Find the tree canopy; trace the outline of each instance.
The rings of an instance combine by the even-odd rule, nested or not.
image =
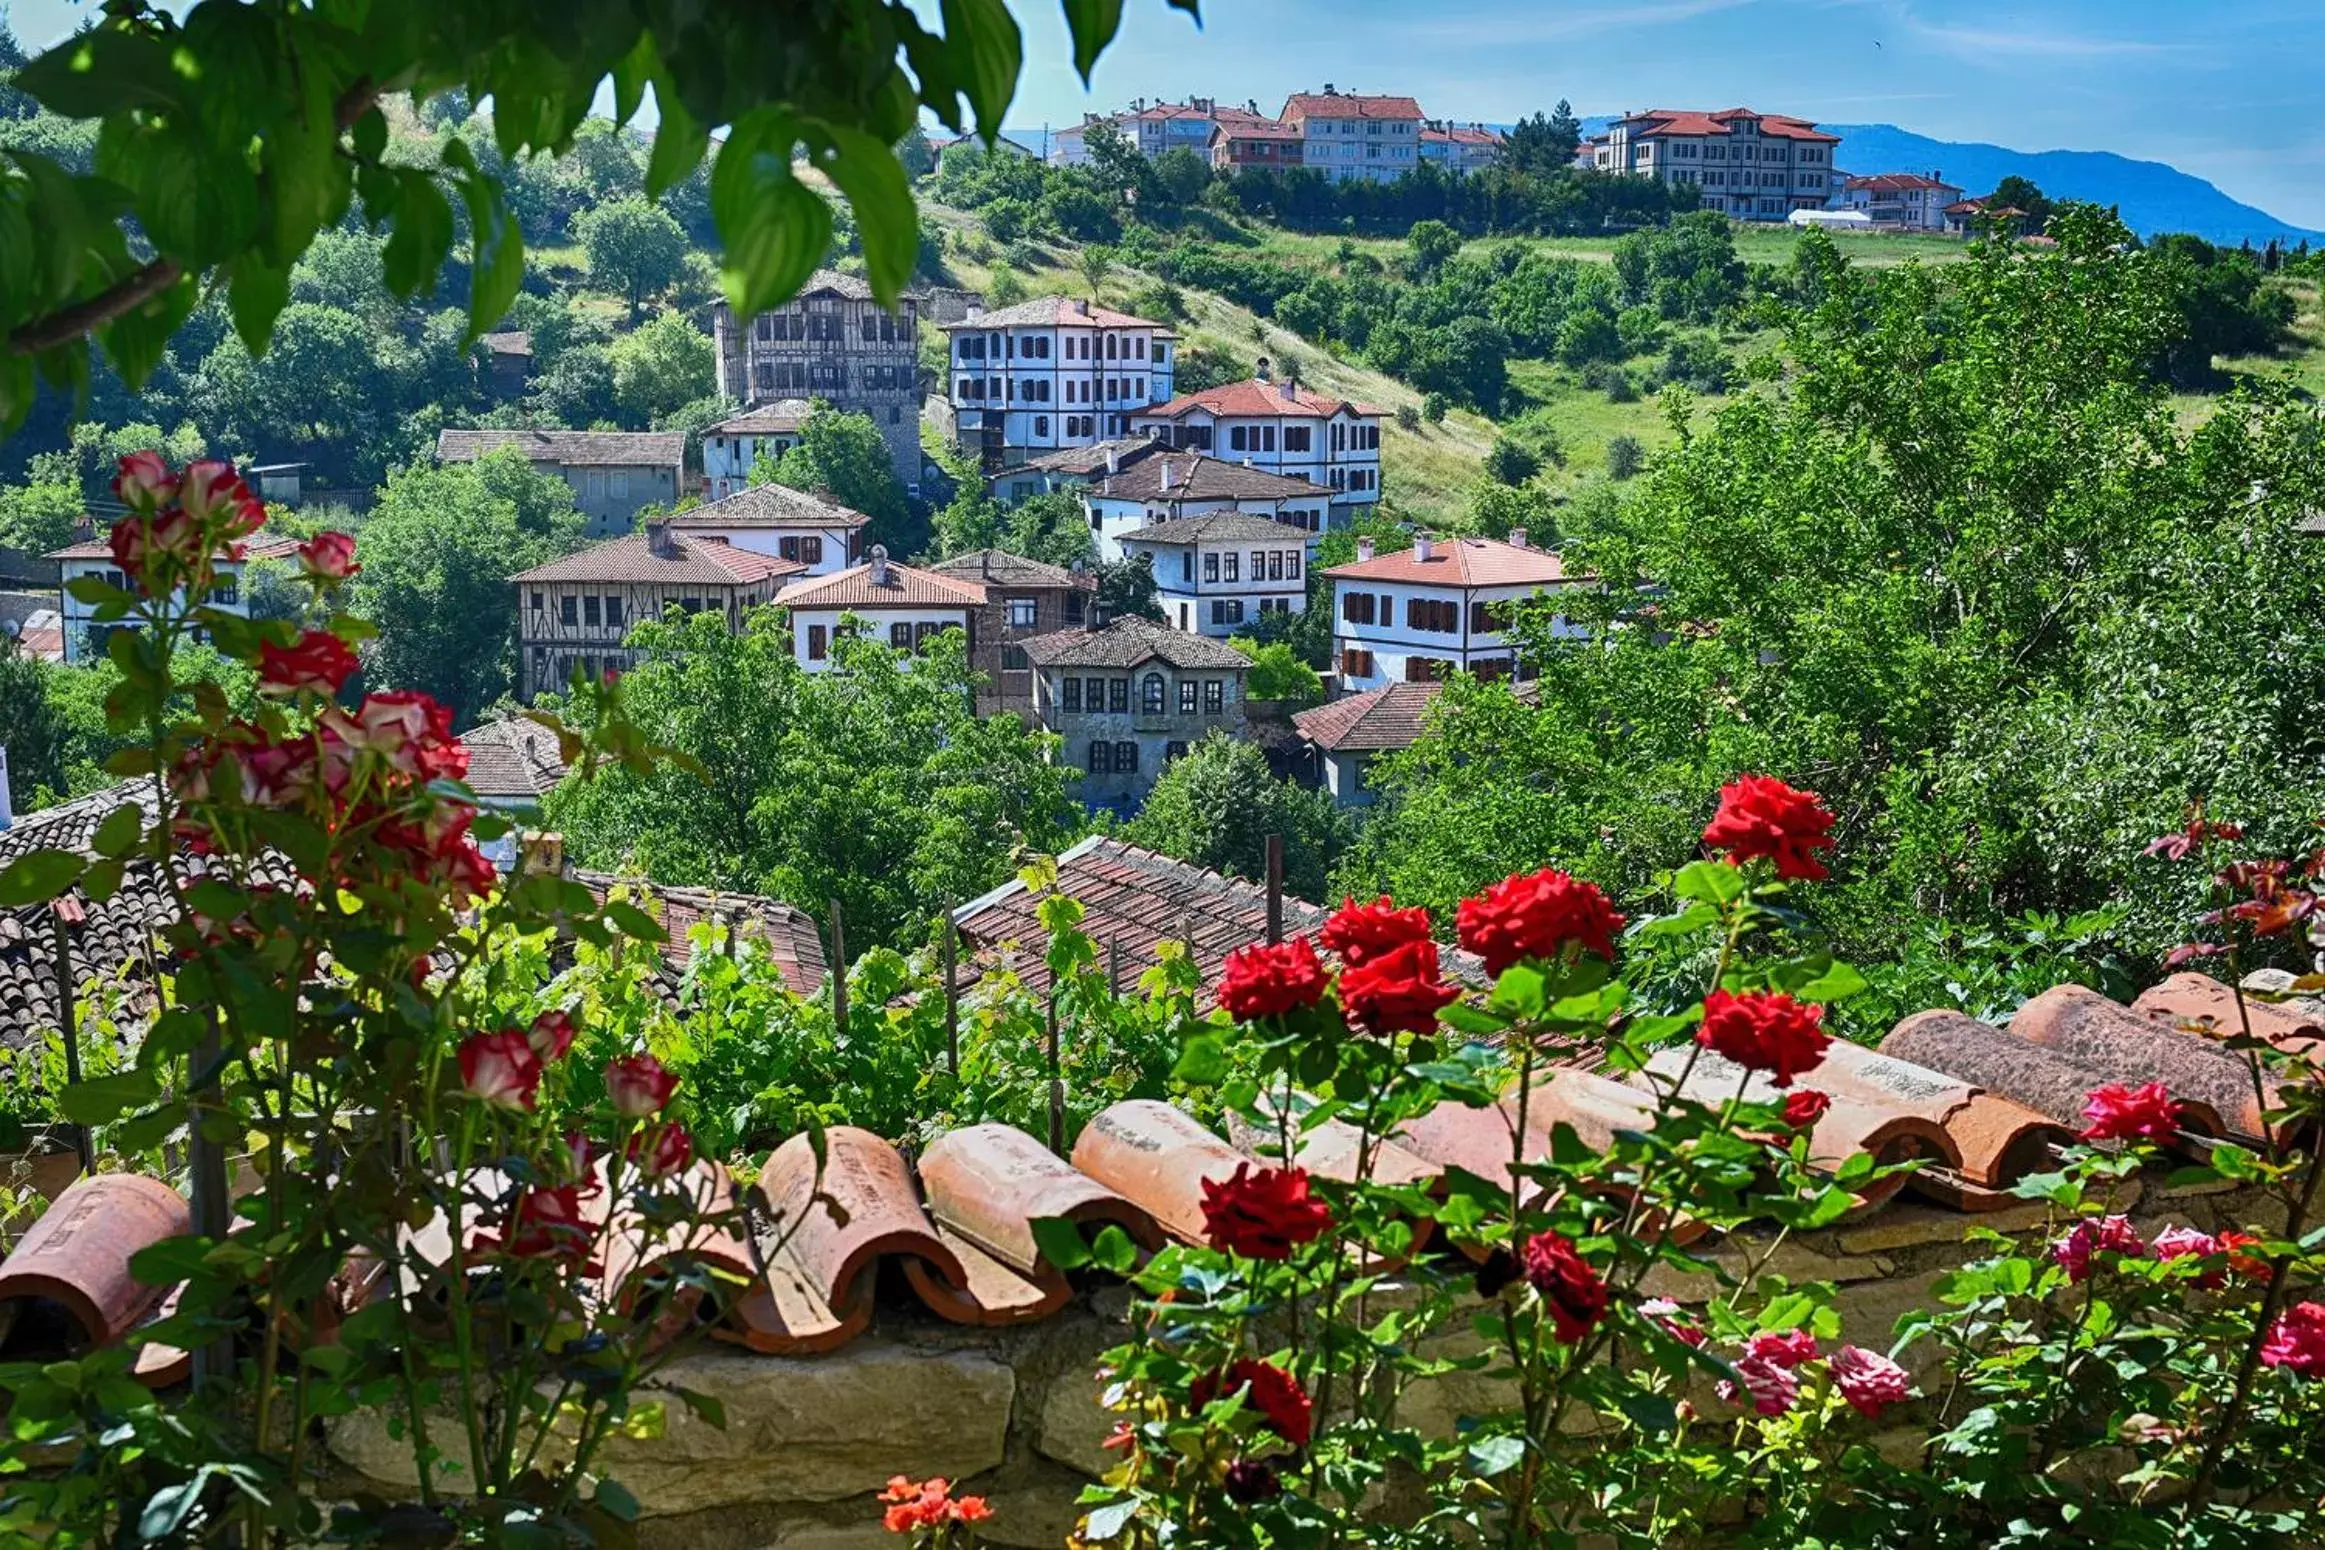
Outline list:
[[[1255,744],[1214,734],[1166,766],[1137,817],[1122,832],[1129,842],[1215,870],[1257,881],[1265,878],[1266,840],[1272,834],[1284,838],[1284,887],[1296,897],[1322,900],[1330,873],[1349,837],[1349,821],[1327,792],[1281,780],[1272,774],[1265,752]]]

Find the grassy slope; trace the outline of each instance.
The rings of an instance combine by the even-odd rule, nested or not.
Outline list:
[[[1616,435],[1631,435],[1651,452],[1673,436],[1653,395],[1621,405],[1580,384],[1575,373],[1550,361],[1512,359],[1509,378],[1527,408],[1539,408],[1565,451],[1565,467],[1546,469],[1537,482],[1553,505],[1563,504],[1580,485],[1603,476],[1606,443]],[[1424,525],[1458,529],[1466,524],[1469,490],[1483,478],[1481,464],[1499,428],[1485,417],[1457,409],[1444,424],[1409,433],[1383,419],[1384,484],[1389,503],[1400,515]],[[1246,362],[1260,354],[1326,391],[1394,410],[1421,401],[1412,389],[1358,363],[1336,357],[1215,294],[1189,289],[1185,344],[1221,349]],[[2229,370],[2260,376],[2287,376],[2308,393],[2325,401],[2325,296],[2316,282],[2290,282],[2300,306],[2296,347],[2281,356],[2223,361]],[[1244,250],[1306,268],[1331,268],[1344,239],[1390,266],[1407,251],[1401,240],[1306,234],[1257,227],[1257,244]],[[1944,237],[1843,233],[1837,238],[1852,261],[1875,267],[1960,260],[1965,245]],[[1088,288],[1076,269],[1074,243],[1042,246],[1045,265],[1020,276],[1033,293],[1081,294]],[[1753,228],[1738,232],[1737,251],[1748,263],[1787,263],[1801,238],[1794,230]],[[1514,239],[1565,257],[1611,262],[1612,242],[1595,238]],[[982,290],[993,270],[948,244],[947,261],[961,284]],[[1152,276],[1119,266],[1104,285],[1104,300],[1119,306]],[[1740,361],[1778,348],[1769,333],[1728,333],[1720,340]],[[930,216],[954,234],[981,232],[972,215],[929,203]],[[2215,400],[2201,394],[2177,400],[2183,417],[2200,418]]]

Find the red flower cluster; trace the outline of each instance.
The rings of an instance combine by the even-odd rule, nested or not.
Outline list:
[[[262,688],[287,693],[305,691],[334,696],[360,665],[356,653],[334,633],[313,630],[304,632],[296,644],[287,648],[269,642],[261,643],[259,674]]]
[[[1251,1358],[1241,1358],[1223,1372],[1213,1372],[1195,1380],[1190,1388],[1189,1405],[1198,1412],[1218,1399],[1242,1390],[1245,1407],[1261,1416],[1277,1435],[1294,1448],[1305,1447],[1312,1436],[1312,1401],[1294,1378],[1280,1367]]]
[[[2325,1304],[2305,1300],[2283,1311],[2269,1331],[2261,1348],[2260,1359],[2266,1365],[2286,1368],[2303,1377],[2325,1376]]]
[[[1202,1207],[1208,1240],[1213,1248],[1255,1259],[1285,1260],[1296,1246],[1313,1241],[1332,1226],[1332,1216],[1328,1204],[1310,1193],[1308,1174],[1300,1168],[1260,1168],[1256,1172],[1245,1162],[1227,1180],[1202,1182]]]
[[[2052,1257],[2067,1273],[2070,1283],[2079,1284],[2089,1277],[2093,1255],[2103,1252],[2132,1256],[2145,1254],[2146,1246],[2124,1216],[2116,1215],[2097,1221],[2083,1219],[2052,1245]]]
[[[994,1516],[984,1497],[951,1497],[949,1482],[939,1476],[917,1484],[900,1475],[892,1478],[878,1499],[889,1504],[882,1521],[888,1532],[905,1534],[924,1529],[938,1529],[954,1524],[974,1524]]]
[[[1799,1131],[1812,1129],[1831,1107],[1832,1100],[1828,1094],[1818,1090],[1802,1088],[1792,1091],[1786,1097],[1783,1108],[1783,1123],[1792,1130]]]
[[[2143,854],[2175,861],[2180,860],[2195,852],[2210,839],[2235,840],[2244,836],[2243,825],[2231,823],[2214,823],[2204,818],[2199,808],[2191,814],[2183,829],[2157,838],[2146,847]]]
[[[1350,897],[1325,923],[1319,934],[1322,944],[1350,967],[1361,966],[1408,944],[1428,941],[1432,930],[1427,910],[1417,907],[1398,910],[1386,894],[1381,896],[1373,904],[1359,905]]]
[[[1814,1334],[1804,1328],[1782,1331],[1761,1331],[1749,1337],[1745,1346],[1746,1355],[1764,1360],[1787,1369],[1795,1369],[1804,1364],[1819,1360],[1821,1355]]]
[[[664,1108],[676,1090],[677,1080],[652,1054],[640,1053],[615,1058],[606,1068],[604,1080],[609,1095],[618,1114],[627,1119],[649,1118]]]
[[[1483,958],[1487,972],[1495,977],[1520,960],[1555,960],[1570,945],[1609,960],[1614,956],[1613,938],[1625,921],[1596,886],[1558,870],[1547,868],[1530,874],[1512,876],[1458,905],[1457,923],[1460,945]]]
[[[1781,1416],[1788,1412],[1798,1400],[1799,1381],[1792,1370],[1764,1357],[1746,1354],[1731,1365],[1737,1377],[1734,1383],[1723,1379],[1715,1388],[1720,1398],[1731,1403],[1738,1402],[1742,1393],[1749,1392],[1755,1413],[1768,1417]]]
[[[1307,937],[1298,937],[1278,945],[1255,944],[1238,950],[1227,957],[1218,994],[1219,1004],[1240,1021],[1254,1021],[1317,1005],[1327,986],[1327,975]]]
[[[538,1015],[529,1028],[527,1036],[530,1046],[544,1062],[562,1058],[569,1050],[577,1034],[577,1029],[570,1015],[562,1009],[550,1009]]]
[[[1552,1318],[1554,1338],[1567,1345],[1582,1340],[1605,1314],[1608,1303],[1607,1284],[1580,1254],[1571,1240],[1555,1232],[1543,1232],[1528,1238],[1521,1253],[1522,1274],[1539,1295]]]
[[[205,582],[217,557],[239,560],[244,552],[239,541],[257,531],[266,518],[264,508],[226,463],[213,460],[191,463],[182,475],[174,475],[159,454],[146,450],[122,458],[112,486],[130,512],[109,533],[109,549],[134,587],[148,596],[164,596],[181,585]]]
[[[1829,873],[1812,852],[1832,848],[1830,832],[1835,819],[1817,794],[1798,790],[1773,776],[1747,775],[1722,788],[1719,810],[1702,834],[1705,842],[1738,865],[1763,857],[1773,860],[1778,877],[1790,880],[1822,880]]]
[[[582,1203],[593,1192],[576,1183],[552,1187],[530,1186],[517,1199],[506,1235],[496,1245],[515,1257],[556,1259],[578,1269],[597,1269],[589,1254],[598,1227]]]
[[[1767,1072],[1774,1087],[1789,1088],[1796,1077],[1819,1066],[1832,1039],[1821,1027],[1822,1006],[1800,1002],[1781,992],[1734,993],[1716,989],[1705,998],[1703,1020],[1695,1038],[1698,1044],[1747,1069]]]
[[[2236,1274],[2257,1278],[2269,1275],[2272,1268],[2268,1258],[2245,1251],[2259,1247],[2266,1241],[2254,1234],[2229,1229],[2218,1234],[2216,1242],[2220,1251],[2226,1254],[2229,1271]]]
[[[2129,1089],[2120,1084],[2106,1084],[2089,1093],[2083,1116],[2092,1123],[2080,1134],[2084,1141],[2125,1140],[2169,1141],[2179,1130],[2180,1105],[2172,1100],[2164,1083],[2151,1082]]]
[[[1343,971],[1338,985],[1342,1009],[1352,1021],[1378,1037],[1401,1032],[1428,1035],[1436,1031],[1438,1010],[1457,998],[1459,989],[1440,980],[1439,954],[1435,943],[1425,938],[1399,946]]]

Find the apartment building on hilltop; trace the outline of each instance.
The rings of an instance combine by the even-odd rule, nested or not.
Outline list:
[[[909,491],[918,492],[923,463],[918,426],[924,391],[919,362],[918,326],[923,300],[913,294],[900,297],[893,311],[882,306],[862,278],[819,269],[789,302],[746,321],[737,319],[724,299],[712,308],[719,394],[750,409],[787,400],[823,400],[844,411],[865,414],[875,423],[888,447],[896,475]]]
[[[1503,142],[1502,135],[1479,124],[1463,125],[1440,121],[1424,123],[1419,140],[1420,160],[1457,176],[1465,176],[1492,166],[1499,158]]]
[[[1334,584],[1334,643],[1339,689],[1346,694],[1401,682],[1431,682],[1462,670],[1483,678],[1531,675],[1503,634],[1499,606],[1588,582],[1568,574],[1559,555],[1529,547],[1524,529],[1516,529],[1507,542],[1481,538],[1438,540],[1421,535],[1410,549],[1379,555],[1370,539],[1359,539],[1357,560],[1326,572]]]
[[[1837,207],[1865,212],[1877,227],[1890,230],[1943,233],[1949,229],[1949,210],[1963,200],[1963,188],[1944,182],[1937,172],[1929,174],[1896,173],[1848,177],[1842,186]]]
[[[950,338],[950,397],[960,448],[980,458],[988,472],[1016,467],[1043,453],[1127,436],[1134,413],[1171,400],[1177,335],[1169,326],[1076,299],[1050,295],[992,311],[974,311],[966,319],[943,326]]]
[[[1359,511],[1371,509],[1381,498],[1380,438],[1382,409],[1302,387],[1295,375],[1272,381],[1264,356],[1255,378],[1186,395],[1132,416],[1132,428],[1174,448],[1200,450],[1222,460],[1297,478],[1331,491],[1327,527],[1345,527]]]
[[[1301,128],[1272,119],[1258,118],[1232,125],[1222,124],[1213,129],[1207,152],[1214,170],[1231,174],[1249,169],[1284,170],[1304,166],[1304,137]]]
[[[1057,166],[1085,166],[1089,159],[1087,139],[1090,131],[1103,124],[1120,131],[1133,148],[1151,161],[1174,149],[1184,149],[1208,158],[1215,130],[1268,122],[1254,104],[1221,107],[1213,97],[1190,97],[1184,104],[1134,99],[1127,110],[1111,114],[1085,114],[1082,123],[1061,129],[1052,136],[1048,161]]]
[[[1416,99],[1408,96],[1341,94],[1328,82],[1321,92],[1292,94],[1278,118],[1301,133],[1301,163],[1322,173],[1333,183],[1360,180],[1386,183],[1409,172],[1418,164],[1423,116]]]
[[[1826,209],[1839,189],[1833,162],[1841,140],[1807,121],[1738,107],[1714,113],[1661,109],[1624,116],[1577,154],[1601,172],[1635,175],[1699,187],[1703,208],[1748,220],[1785,221],[1792,211]]]

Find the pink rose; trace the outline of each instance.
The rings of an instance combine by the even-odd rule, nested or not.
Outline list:
[[[472,1034],[461,1044],[458,1055],[464,1090],[472,1097],[498,1108],[527,1111],[534,1108],[543,1067],[523,1033],[508,1027],[497,1032]]]
[[[171,473],[167,463],[157,451],[136,451],[121,458],[112,485],[114,492],[133,512],[149,513],[170,501],[176,493],[178,481]]]
[[[356,541],[348,534],[327,530],[299,545],[297,552],[302,570],[311,579],[325,583],[344,582],[362,569],[354,560]]]
[[[535,1052],[545,1063],[562,1058],[570,1048],[576,1036],[577,1029],[570,1015],[562,1009],[549,1009],[535,1018],[528,1033],[528,1041]]]
[[[639,1165],[648,1177],[659,1179],[669,1177],[683,1171],[693,1159],[694,1149],[690,1134],[682,1124],[673,1122],[632,1134],[626,1148],[626,1155],[631,1162]]]
[[[1837,1390],[1850,1405],[1869,1419],[1878,1420],[1883,1409],[1911,1398],[1911,1381],[1903,1368],[1886,1356],[1851,1345],[1843,1345],[1831,1356],[1827,1367]]]
[[[607,1090],[617,1112],[626,1118],[641,1119],[657,1114],[666,1106],[677,1087],[677,1081],[652,1054],[639,1053],[616,1058],[607,1065],[604,1078]]]

